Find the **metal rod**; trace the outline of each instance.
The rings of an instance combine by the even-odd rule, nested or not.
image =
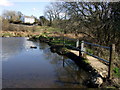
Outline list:
[[[78,40],[76,39],[69,38],[64,36],[64,39],[70,40],[75,42],[76,41]]]
[[[98,45],[99,44],[88,43],[90,42],[85,42],[83,43],[90,44],[91,45],[100,47],[110,49],[110,47]]]
[[[93,56],[93,57],[103,61],[108,63],[110,62],[106,60],[94,55],[84,51],[80,51],[83,52],[91,56]]]
[[[94,55],[87,52],[83,51],[80,49],[73,46],[72,46],[65,44],[67,46],[73,47],[72,48],[85,53],[91,56],[93,56],[93,57],[103,61],[108,63],[110,62],[106,60]],[[110,50],[110,47],[102,46],[95,44],[89,43],[90,45],[91,44],[95,46],[99,46],[105,48],[109,48]],[[88,43],[88,42],[81,41],[83,42],[88,44]]]

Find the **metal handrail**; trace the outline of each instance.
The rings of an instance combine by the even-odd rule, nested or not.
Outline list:
[[[73,47],[72,48],[85,53],[93,57],[103,61],[107,63],[108,63],[110,62],[104,59],[94,55],[84,51],[76,47],[65,44],[67,46]],[[109,49],[110,51],[110,47],[98,45],[99,44],[93,44],[88,42],[82,41],[82,43],[90,44],[91,45],[100,47]],[[67,39],[66,37],[65,39]]]
[[[106,60],[94,55],[84,51],[80,51],[83,52],[93,57],[103,61],[108,63],[110,62]]]
[[[103,61],[108,63],[110,62],[106,60],[94,55],[87,52],[83,51],[80,49],[73,46],[67,45],[68,46],[72,47],[72,48],[85,53],[91,56],[93,56],[93,57]]]
[[[109,47],[105,46],[103,46],[96,44],[91,43],[82,41],[81,44],[81,49],[78,48],[73,46],[67,45],[68,46],[69,46],[79,51],[80,52],[82,52],[82,56],[84,56],[84,52],[85,53],[93,57],[105,62],[108,63],[108,78],[111,79],[112,75],[111,71],[112,73],[112,68],[113,64],[112,66],[112,60],[114,59],[113,56],[114,58],[115,48],[115,44],[113,44]],[[109,61],[101,58],[92,54],[85,51],[84,44],[88,44],[99,47],[105,48],[109,50],[110,52],[110,54]],[[76,46],[78,46],[77,44]]]
[[[98,45],[99,44],[88,43],[90,42],[85,42],[83,43],[90,44],[91,45],[100,47],[110,49],[110,47]]]

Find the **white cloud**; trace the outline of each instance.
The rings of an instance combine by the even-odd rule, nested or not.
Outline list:
[[[12,6],[13,4],[14,3],[7,1],[9,0],[0,0],[0,6]]]
[[[40,11],[36,8],[32,8],[32,10],[37,12]]]
[[[34,8],[32,9],[35,11],[38,9]]]

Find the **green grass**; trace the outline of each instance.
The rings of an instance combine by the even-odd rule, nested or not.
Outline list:
[[[72,46],[76,46],[76,42],[68,40],[65,40],[65,43]]]
[[[49,27],[46,29],[50,32],[60,32],[62,30],[58,28]]]
[[[47,26],[36,26],[35,29],[35,31],[39,31],[43,30],[41,31],[53,32],[60,32],[62,30],[58,28],[55,28]]]
[[[0,33],[0,37],[2,37],[2,33]]]
[[[6,37],[7,36],[12,37],[13,35],[9,33],[4,33],[0,35]]]
[[[37,37],[41,36],[45,38],[50,39],[52,41],[50,43],[53,45],[62,44],[63,45],[64,44],[72,46],[75,46],[76,44],[76,42],[75,41],[67,40],[63,40],[63,38],[54,37],[50,37],[45,33],[42,34]],[[36,37],[35,35],[34,37]]]
[[[60,50],[64,52],[62,53],[65,54],[69,52],[69,50],[65,47],[64,47]]]
[[[64,44],[72,46],[76,46],[76,42],[74,41],[64,39],[63,41],[63,38],[53,37],[49,37],[49,35],[48,37],[49,33],[43,32],[44,33],[39,34],[41,35],[33,36],[36,40],[37,39],[41,36],[45,38],[50,39],[52,41],[50,43],[54,45],[57,44]],[[39,29],[44,28],[49,28],[49,30],[53,31],[57,29],[51,27],[47,27],[43,26],[45,27],[39,27]],[[57,31],[59,31],[58,29]]]
[[[83,61],[88,64],[90,64],[86,58],[84,58]]]
[[[73,41],[68,40],[64,40],[60,38],[54,38],[51,42],[51,43],[58,44],[65,44],[73,46],[75,46],[76,43]]]
[[[41,36],[39,35],[35,35],[32,37],[35,37],[37,39]]]
[[[108,86],[105,88],[111,89],[115,89],[117,87],[112,86]]]
[[[91,53],[89,54],[94,54],[93,50],[86,48],[86,52]]]
[[[112,70],[114,71],[114,76],[119,77],[120,77],[120,68],[116,67]]]

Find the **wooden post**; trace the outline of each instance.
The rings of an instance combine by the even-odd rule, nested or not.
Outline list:
[[[81,53],[83,57],[84,55],[84,51],[83,53],[84,49],[84,41],[81,41]]]
[[[63,34],[63,47],[65,47],[65,42],[64,31]]]
[[[77,39],[76,43],[76,47],[79,47],[79,39]]]
[[[83,57],[86,58],[86,54],[87,53],[83,53]],[[84,51],[86,52],[86,48],[84,46]]]
[[[63,68],[64,66],[64,57],[62,57],[63,61]]]
[[[63,35],[63,47],[65,47],[65,39]]]
[[[108,79],[112,79],[112,75],[113,71],[112,73],[113,66],[113,62],[115,53],[115,44],[112,44],[110,47],[110,55],[109,62],[108,75]]]

